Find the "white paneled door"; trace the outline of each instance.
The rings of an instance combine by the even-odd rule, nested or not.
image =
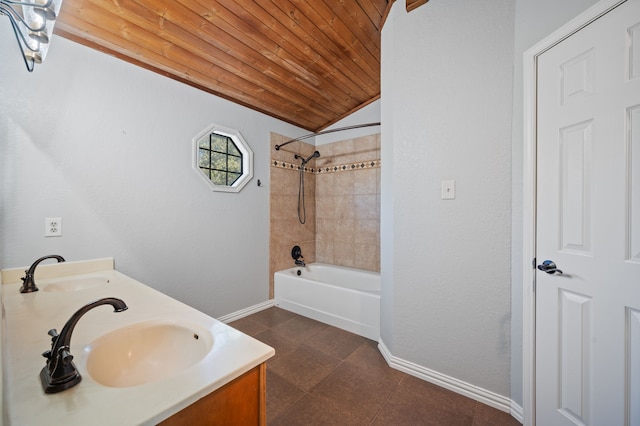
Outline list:
[[[541,426],[570,425],[640,425],[640,0],[628,0],[539,56],[538,61],[537,141],[536,298],[536,423]]]

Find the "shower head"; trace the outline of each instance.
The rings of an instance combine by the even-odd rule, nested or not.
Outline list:
[[[315,150],[314,153],[307,158],[305,159],[301,156],[297,154],[294,157],[297,159],[302,159],[302,165],[304,165],[308,163],[312,158],[316,158],[321,156],[320,155],[319,151]]]

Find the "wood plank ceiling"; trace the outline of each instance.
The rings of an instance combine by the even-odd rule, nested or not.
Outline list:
[[[56,34],[99,50],[311,131],[319,131],[355,111],[378,99],[380,95],[380,50],[382,26],[393,0],[83,0],[65,0],[56,25]]]

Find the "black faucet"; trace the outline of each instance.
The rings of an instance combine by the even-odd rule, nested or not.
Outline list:
[[[109,304],[114,307],[114,312],[122,312],[129,308],[121,299],[113,298],[103,298],[88,304],[84,306],[74,313],[64,326],[60,334],[54,329],[49,330],[48,334],[52,337],[52,348],[42,354],[47,360],[45,367],[40,371],[40,377],[43,389],[45,393],[55,393],[63,391],[77,385],[81,380],[81,376],[72,361],[73,357],[70,352],[70,344],[71,336],[75,326],[80,318],[90,310],[101,305]]]
[[[20,293],[27,293],[34,292],[39,290],[36,285],[34,278],[35,270],[39,263],[46,259],[53,258],[57,259],[58,263],[66,261],[63,257],[58,255],[49,255],[40,258],[35,261],[28,270],[25,271],[25,277],[21,278],[23,284],[20,289]]]

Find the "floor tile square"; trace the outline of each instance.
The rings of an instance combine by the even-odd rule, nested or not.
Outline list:
[[[256,339],[274,348],[276,352],[276,357],[279,357],[292,351],[296,349],[300,344],[299,342],[293,339],[287,337],[271,329],[268,329],[253,336],[256,338]],[[272,358],[270,362],[274,360],[276,358]]]
[[[346,363],[355,365],[368,370],[369,374],[374,374],[386,379],[391,380],[396,383],[399,383],[407,374],[389,367],[389,366],[377,347],[377,343],[370,340],[366,340],[352,353],[345,360]]]
[[[335,405],[335,403],[320,396],[315,396],[308,394],[296,402],[286,411],[271,422],[269,426],[347,426],[364,425],[357,418],[353,417],[349,411]]]
[[[321,382],[310,391],[311,395],[320,395],[334,402],[336,406],[350,411],[352,415],[360,420],[365,424],[369,424],[376,414],[386,402],[396,389],[396,383],[373,374],[368,374],[368,370],[351,364],[343,363]]]
[[[265,325],[254,319],[253,316],[248,316],[243,318],[239,319],[228,324],[230,326],[248,335],[253,336],[259,333],[268,329]]]
[[[329,326],[324,329],[310,338],[306,343],[310,346],[322,351],[330,355],[343,360],[356,350],[366,339],[356,334],[350,333],[335,327]]]
[[[307,340],[321,331],[328,327],[326,324],[301,316],[296,316],[279,324],[272,329],[287,337],[303,342]]]
[[[299,315],[292,312],[276,307],[272,307],[261,311],[251,316],[254,320],[260,323],[269,328],[273,328],[279,324]]]
[[[521,424],[512,416],[508,413],[493,408],[481,403],[477,403],[474,418],[473,426],[520,426]]]
[[[267,393],[266,397],[267,409],[267,422],[269,422],[288,409],[294,403],[305,395],[305,392],[296,387],[269,370],[267,370]]]
[[[430,399],[428,396],[413,392],[406,388],[399,387],[398,390],[378,413],[374,420],[371,424],[377,426],[386,426],[390,425],[399,426],[441,426],[445,425],[450,426],[472,426],[473,420],[473,412],[469,414],[461,411],[448,409],[446,405],[442,405],[442,399]]]
[[[399,389],[405,391],[416,394],[427,400],[434,402],[439,407],[450,412],[458,412],[472,418],[474,414],[477,402],[469,398],[413,376],[407,375],[399,385]],[[406,396],[406,392],[402,394]]]
[[[268,364],[268,369],[302,390],[307,392],[327,376],[339,365],[341,361],[322,352],[302,344],[294,350],[277,358]]]

